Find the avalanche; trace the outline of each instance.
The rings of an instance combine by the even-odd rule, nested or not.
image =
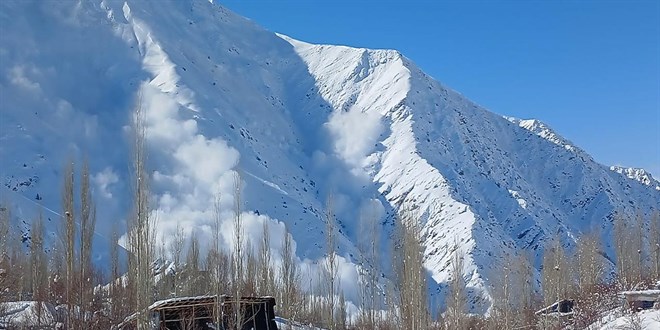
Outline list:
[[[397,211],[414,209],[424,227],[425,266],[434,283],[429,293],[442,295],[451,276],[448,265],[456,252],[465,260],[462,275],[467,283],[472,312],[485,313],[490,305],[490,281],[505,256],[520,250],[532,251],[538,268],[544,243],[557,233],[565,246],[571,246],[582,233],[599,225],[607,238],[611,233],[613,212],[633,217],[637,212],[648,214],[660,204],[660,191],[610,170],[539,122],[505,118],[474,103],[423,73],[412,61],[396,51],[310,44],[268,31],[218,5],[205,0],[165,1],[110,0],[73,2],[67,1],[0,1],[0,155],[1,195],[13,205],[14,225],[28,235],[29,222],[41,208],[52,240],[59,220],[60,171],[70,155],[90,157],[98,213],[95,263],[108,266],[108,234],[113,227],[125,228],[130,196],[128,130],[132,108],[139,105],[146,113],[154,217],[158,219],[158,239],[167,247],[178,226],[209,244],[214,200],[219,199],[221,215],[227,227],[233,215],[234,175],[242,177],[244,230],[249,236],[258,237],[264,222],[274,237],[282,237],[286,226],[295,240],[296,253],[303,268],[314,271],[323,255],[324,203],[331,195],[340,235],[341,282],[349,300],[356,300],[359,254],[356,247],[360,239],[359,216],[368,212],[381,218],[379,236],[389,237]],[[231,246],[231,230],[227,230],[221,244]],[[273,239],[270,249],[280,251],[282,242]],[[605,253],[611,258],[612,246],[606,246]]]

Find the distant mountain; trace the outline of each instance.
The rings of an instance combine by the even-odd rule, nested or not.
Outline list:
[[[519,250],[533,251],[538,267],[544,243],[557,233],[568,246],[584,232],[598,225],[609,238],[614,211],[631,216],[660,206],[660,192],[651,184],[639,184],[601,164],[538,121],[506,118],[490,112],[422,72],[416,65],[397,51],[310,44],[267,31],[254,23],[206,0],[164,1],[106,0],[100,1],[0,1],[0,171],[4,196],[13,203],[16,225],[26,232],[37,207],[42,207],[53,236],[58,218],[61,170],[69,155],[90,157],[99,218],[97,256],[99,265],[107,259],[107,237],[113,225],[124,229],[130,194],[128,131],[133,106],[138,103],[146,113],[154,213],[158,220],[159,242],[167,247],[178,225],[188,233],[195,231],[205,245],[210,241],[214,199],[219,196],[221,216],[228,227],[233,214],[234,174],[239,173],[243,181],[242,205],[247,234],[258,238],[265,222],[275,237],[282,237],[285,223],[296,242],[297,254],[306,269],[314,270],[323,250],[325,204],[330,196],[341,236],[342,285],[355,300],[356,264],[360,264],[356,245],[362,238],[358,218],[366,213],[381,219],[383,241],[392,233],[394,215],[401,210],[414,210],[424,227],[425,266],[441,290],[450,276],[448,266],[455,252],[465,259],[464,273],[474,312],[483,312],[489,305],[491,279],[504,256]],[[229,246],[232,231],[226,226],[222,244]],[[275,238],[271,248],[279,251],[282,242]]]

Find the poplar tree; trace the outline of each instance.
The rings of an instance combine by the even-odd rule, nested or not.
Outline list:
[[[93,297],[92,286],[93,271],[91,263],[92,245],[96,222],[96,208],[92,198],[90,188],[89,167],[89,163],[86,158],[83,163],[80,179],[80,215],[79,274],[79,307],[81,308],[83,321],[86,319],[88,306]]]
[[[398,305],[401,323],[404,329],[418,330],[427,329],[429,325],[429,314],[427,300],[427,289],[426,277],[423,265],[423,247],[421,243],[421,230],[419,226],[419,220],[408,211],[404,211],[397,219],[397,228],[398,232],[397,239],[398,243],[394,253],[394,261],[399,298]]]
[[[450,265],[450,271],[451,275],[449,293],[446,299],[446,305],[447,307],[445,319],[447,329],[466,330],[468,329],[468,323],[466,305],[466,301],[467,299],[465,289],[466,285],[463,277],[464,275],[464,264],[462,251],[459,247],[458,242],[454,242],[453,254]]]
[[[335,295],[337,291],[336,286],[336,282],[338,273],[336,247],[336,230],[335,219],[332,196],[329,196],[326,203],[325,226],[325,242],[326,253],[323,265],[323,272],[324,276],[323,283],[325,283],[326,288],[325,293],[327,298],[325,311],[326,313],[325,319],[329,330],[333,330],[337,329],[336,319],[335,315],[336,303]]]
[[[618,213],[614,217],[614,229],[613,227],[616,259],[617,271],[620,286],[624,289],[632,289],[638,283],[642,281],[643,267],[644,267],[643,258],[643,222],[641,214],[632,219],[625,219],[622,214]]]
[[[69,160],[65,166],[63,174],[63,183],[61,197],[63,214],[61,227],[64,234],[60,234],[62,242],[62,246],[65,252],[65,298],[65,302],[67,306],[66,323],[70,328],[73,324],[72,305],[74,301],[73,291],[74,289],[74,267],[75,227],[74,202],[74,170],[73,161]]]
[[[231,278],[233,299],[232,307],[233,319],[230,320],[230,327],[233,325],[237,329],[241,329],[243,322],[243,315],[240,304],[240,299],[244,292],[244,279],[243,275],[245,270],[244,265],[244,259],[245,253],[243,248],[244,244],[244,235],[242,213],[242,183],[240,175],[236,172],[234,176],[233,188],[234,192],[234,207],[233,230],[233,246],[231,258],[232,262],[232,280]]]
[[[300,288],[300,280],[301,280],[299,267],[296,261],[293,249],[293,241],[285,227],[283,239],[283,246],[280,252],[281,262],[278,272],[278,288],[277,292],[279,297],[278,305],[282,316],[293,322],[298,321],[302,309],[304,305]],[[290,321],[287,329],[291,329]]]
[[[204,292],[203,288],[204,284],[200,275],[200,248],[199,240],[194,232],[190,235],[184,272],[185,274],[185,288],[182,295],[189,296],[195,296],[203,293]]]
[[[223,258],[227,258],[220,252],[221,224],[221,214],[220,195],[218,194],[214,197],[212,215],[213,219],[213,233],[212,237],[213,241],[207,259],[207,267],[212,274],[213,291],[216,296],[214,310],[214,320],[217,328],[219,328],[222,323],[222,314],[220,302],[220,298],[225,292],[226,288],[225,284],[228,279],[226,275],[227,262],[223,263]],[[179,231],[179,226],[177,223],[177,231]]]
[[[360,275],[361,290],[360,294],[361,304],[359,319],[360,327],[366,329],[375,329],[377,326],[377,316],[376,309],[381,306],[380,296],[378,290],[378,282],[380,271],[380,261],[379,254],[380,240],[378,224],[378,220],[374,210],[372,209],[360,215],[360,234],[359,247],[361,256],[362,264]]]
[[[44,250],[44,228],[42,216],[40,212],[36,220],[32,222],[30,248],[31,288],[32,298],[36,303],[36,321],[39,326],[43,326],[43,311],[44,303],[47,297],[47,276],[48,268],[47,259]]]
[[[544,297],[544,301],[545,305],[549,305],[561,299],[568,298],[569,288],[571,284],[570,276],[571,272],[570,265],[567,261],[566,253],[561,243],[559,236],[556,236],[550,243],[546,245],[544,249],[543,262],[542,282]]]
[[[146,168],[146,138],[145,115],[142,106],[140,97],[136,105],[133,120],[132,172],[133,206],[132,214],[129,218],[129,226],[128,230],[129,240],[129,251],[132,255],[129,259],[129,275],[132,275],[128,283],[132,285],[133,302],[137,313],[137,330],[146,330],[150,328],[150,321],[147,309],[153,300],[153,289],[154,281],[151,268],[153,259],[155,241],[153,224],[154,220],[150,218],[149,197],[149,180]]]
[[[10,235],[10,218],[11,214],[8,203],[3,200],[0,203],[0,314],[2,314],[3,303],[6,299],[5,291],[8,287],[10,274],[9,271],[10,263],[9,252],[9,248],[11,240]]]
[[[264,221],[262,227],[262,235],[259,247],[259,252],[257,265],[258,269],[258,294],[262,296],[273,295],[274,291],[274,273],[271,264],[271,258],[272,260],[270,245],[271,243],[270,238],[270,234],[267,221]]]
[[[650,218],[649,243],[651,263],[651,267],[652,273],[656,279],[660,279],[660,211],[654,210]]]
[[[605,269],[601,254],[600,232],[596,231],[595,232],[585,233],[578,239],[575,256],[575,263],[577,290],[580,295],[588,294],[592,291],[594,287],[602,282]]]
[[[112,324],[116,324],[122,321],[124,316],[126,316],[125,309],[126,311],[126,301],[124,292],[126,291],[125,285],[126,285],[120,276],[120,271],[118,243],[119,237],[118,231],[116,225],[113,225],[110,240],[111,248],[110,252],[111,260],[111,268],[110,272],[111,276],[111,281],[109,286],[110,314],[110,319]]]
[[[177,222],[174,234],[168,248],[170,254],[172,258],[175,269],[173,284],[173,290],[171,294],[176,297],[181,295],[182,293],[184,281],[184,272],[185,268],[182,260],[183,258],[183,252],[185,244],[185,235],[182,228],[178,222]]]

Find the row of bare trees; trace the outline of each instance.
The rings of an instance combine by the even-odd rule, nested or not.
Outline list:
[[[62,212],[58,229],[58,241],[47,240],[42,211],[32,221],[30,230],[25,233],[12,229],[10,225],[11,214],[8,203],[4,203],[0,217],[0,286],[3,290],[0,296],[1,300],[32,300],[36,302],[36,324],[47,322],[64,321],[81,328],[83,324],[88,324],[98,301],[93,288],[99,280],[99,274],[92,265],[92,244],[96,222],[95,206],[91,194],[88,161],[82,163],[79,179],[77,199],[73,161],[68,161],[64,171],[64,182],[62,186]],[[41,320],[44,303],[66,306],[63,319]]]
[[[46,245],[43,220],[41,214],[33,221],[29,235],[10,228],[10,213],[8,205],[3,207],[0,219],[0,268],[1,300],[16,300],[29,299],[37,302],[37,324],[42,324],[40,317],[41,306],[45,303],[64,307],[63,315],[48,322],[63,322],[69,329],[107,328],[131,310],[143,311],[153,300],[153,280],[151,266],[154,248],[153,224],[148,205],[148,176],[145,171],[146,163],[144,114],[139,104],[134,115],[133,163],[133,213],[130,217],[127,232],[130,255],[128,267],[129,271],[125,278],[120,276],[119,253],[116,243],[118,239],[117,229],[111,238],[113,244],[111,255],[112,261],[110,290],[100,290],[97,286],[103,283],[103,274],[94,269],[92,262],[92,253],[96,222],[96,207],[91,193],[89,165],[87,158],[83,160],[78,184],[76,181],[74,159],[69,159],[64,168],[61,195],[61,219],[57,235],[58,240]],[[149,329],[148,317],[142,313],[137,313],[138,329]],[[22,256],[26,254],[22,242],[28,245],[28,261]]]
[[[221,222],[218,202],[215,208],[214,242],[207,255],[201,257],[199,241],[193,233],[187,238],[179,228],[169,247],[156,253],[152,218],[146,204],[146,180],[137,176],[136,201],[145,200],[141,210],[136,202],[135,221],[129,228],[129,244],[133,257],[129,258],[129,272],[123,278],[119,272],[118,250],[113,248],[111,273],[113,280],[106,291],[95,292],[94,286],[101,283],[101,278],[91,264],[91,245],[95,222],[95,209],[89,190],[89,170],[85,161],[80,176],[79,201],[75,201],[73,166],[66,166],[63,188],[61,231],[65,233],[50,257],[45,252],[43,219],[40,215],[32,223],[29,240],[28,258],[23,258],[18,237],[11,238],[8,206],[0,207],[0,233],[4,239],[0,240],[0,284],[2,288],[16,288],[0,296],[4,300],[28,299],[66,305],[66,321],[76,329],[91,324],[116,324],[135,311],[140,311],[157,299],[179,296],[229,293],[235,297],[250,295],[274,295],[278,301],[278,314],[294,322],[315,323],[331,329],[344,329],[355,327],[362,329],[469,329],[479,323],[481,327],[507,329],[533,327],[539,324],[533,313],[538,308],[564,298],[577,300],[575,324],[587,325],[615,303],[615,291],[630,288],[660,277],[658,266],[660,253],[658,247],[660,217],[655,212],[647,222],[641,217],[627,219],[617,216],[614,221],[614,248],[618,267],[614,284],[606,282],[605,255],[599,231],[581,235],[573,251],[567,251],[557,238],[546,244],[541,275],[543,295],[534,294],[534,268],[529,256],[522,253],[505,258],[491,289],[494,300],[490,317],[481,321],[467,315],[463,260],[461,250],[453,251],[450,288],[442,318],[433,319],[428,304],[419,221],[407,212],[398,217],[391,257],[394,273],[390,285],[383,284],[379,258],[381,249],[377,218],[366,214],[361,221],[366,240],[359,247],[362,259],[360,276],[359,313],[354,323],[348,322],[346,306],[339,275],[336,220],[329,201],[326,216],[326,254],[321,265],[320,288],[315,292],[304,292],[302,288],[303,276],[293,250],[293,240],[285,229],[277,267],[271,254],[271,233],[265,222],[260,240],[255,248],[244,234],[240,206],[240,176],[235,179],[235,216],[233,226],[233,245],[228,253],[219,247]],[[176,272],[155,282],[153,261],[166,255],[172,257]],[[245,322],[237,304],[232,326]],[[146,315],[142,321],[145,329],[150,326]],[[116,232],[111,239],[117,240]]]

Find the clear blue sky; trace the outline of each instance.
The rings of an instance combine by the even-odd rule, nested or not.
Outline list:
[[[643,167],[660,177],[660,0],[630,1],[522,1],[459,1],[407,0],[398,1],[242,0],[217,1],[233,11],[252,19],[265,28],[308,42],[346,45],[360,47],[397,49],[436,79],[496,113],[523,118],[537,118],[547,123],[559,133],[590,153],[601,163]]]

